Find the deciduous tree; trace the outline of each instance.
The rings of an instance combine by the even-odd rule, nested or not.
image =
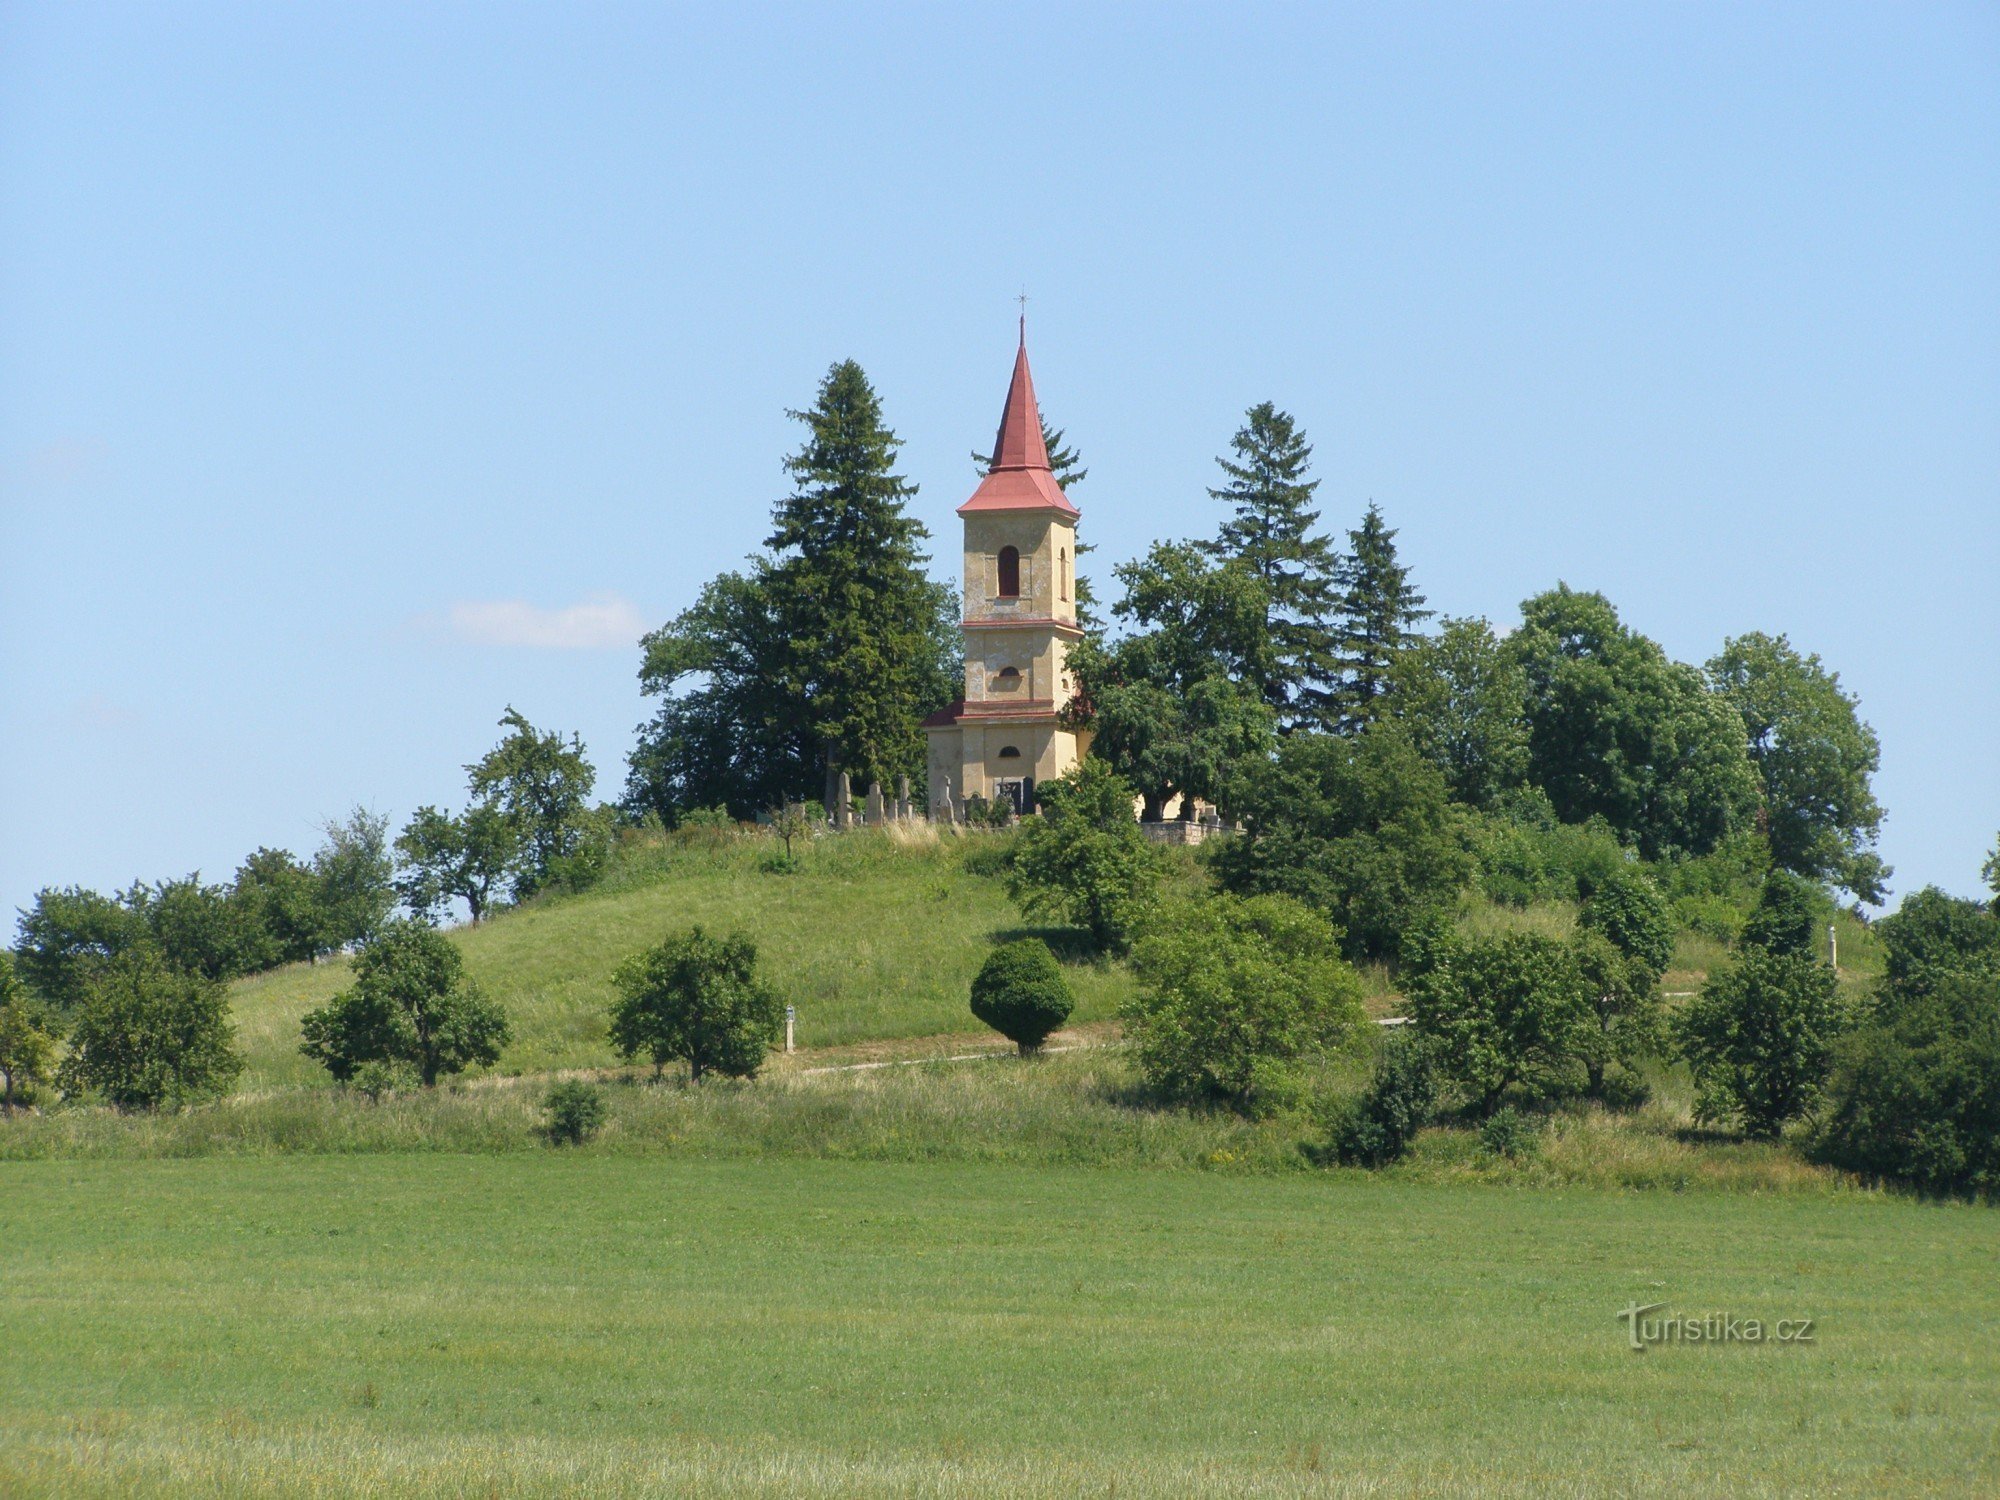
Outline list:
[[[1066,775],[1038,787],[1039,815],[1026,820],[1017,839],[1009,875],[1010,894],[1028,915],[1081,926],[1101,951],[1120,951],[1152,903],[1158,880],[1158,859],[1134,818],[1135,789],[1102,760],[1092,756]]]
[[[123,953],[92,976],[68,1040],[69,1050],[57,1073],[58,1086],[70,1097],[96,1094],[120,1110],[149,1109],[199,1102],[223,1095],[242,1071],[225,991],[218,982],[171,967],[149,943]]]
[[[512,1037],[504,1012],[464,977],[462,957],[454,943],[425,923],[399,919],[384,923],[362,948],[355,962],[355,984],[303,1018],[301,1053],[323,1064],[338,1081],[346,1082],[368,1063],[409,1064],[427,1088],[472,1066],[492,1065]]]
[[[695,1083],[711,1071],[734,1077],[754,1077],[778,1035],[783,1018],[781,1001],[756,975],[757,950],[753,941],[744,934],[713,935],[695,925],[626,960],[612,976],[618,995],[609,1018],[611,1041],[623,1057],[649,1055],[657,1071],[671,1060],[686,1060]]]
[[[1888,870],[1874,850],[1883,813],[1869,782],[1879,767],[1880,747],[1873,729],[1858,716],[1858,700],[1843,690],[1837,674],[1826,670],[1817,655],[1799,653],[1785,637],[1751,633],[1731,639],[1707,665],[1711,681],[1742,720],[1750,757],[1761,783],[1765,824],[1775,864],[1808,880],[1833,882],[1872,904],[1881,901]]]

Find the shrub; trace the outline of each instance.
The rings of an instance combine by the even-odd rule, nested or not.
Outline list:
[[[1877,1177],[1903,1179],[1929,1192],[2000,1194],[2000,976],[1958,975],[1946,977],[1929,996],[1888,1012],[1843,1043],[1829,1090],[1827,1112],[1813,1143],[1814,1154],[1833,1164]]]
[[[302,1054],[323,1064],[337,1081],[348,1082],[366,1063],[407,1064],[426,1088],[473,1065],[492,1065],[512,1036],[504,1013],[464,978],[462,958],[456,946],[429,926],[408,919],[387,922],[362,948],[355,965],[356,984],[302,1019]]]
[[[1436,1101],[1436,1081],[1428,1050],[1422,1038],[1404,1031],[1390,1038],[1383,1047],[1368,1089],[1338,1117],[1330,1136],[1329,1153],[1341,1164],[1377,1169],[1403,1157],[1433,1114]]]
[[[1085,928],[1100,951],[1122,951],[1153,900],[1158,879],[1159,859],[1138,825],[1133,810],[1137,792],[1102,760],[1086,758],[1075,770],[1038,788],[1041,812],[1024,823],[1013,841],[1009,893],[1028,916],[1047,918]]]
[[[612,976],[619,995],[611,1010],[610,1040],[624,1058],[648,1053],[658,1073],[669,1060],[686,1060],[696,1083],[710,1070],[737,1077],[754,1077],[782,1024],[782,1007],[776,996],[755,977],[757,948],[746,935],[712,936],[696,925],[626,960]]]
[[[1491,899],[1521,908],[1539,901],[1577,901],[1609,875],[1629,865],[1629,855],[1607,822],[1598,817],[1574,826],[1559,822],[1544,792],[1523,786],[1506,793],[1495,812],[1482,818],[1475,824],[1474,843],[1479,863],[1481,888]]]
[[[417,1084],[416,1073],[407,1063],[373,1060],[356,1067],[347,1085],[371,1103],[379,1103],[383,1098],[413,1087]]]
[[[1506,1090],[1521,1083],[1549,1093],[1566,1086],[1589,1055],[1595,1026],[1588,983],[1572,946],[1539,933],[1519,932],[1479,940],[1460,937],[1439,919],[1414,929],[1405,951],[1410,1014],[1420,1033],[1433,1043],[1441,1080],[1457,1087],[1482,1114],[1497,1108]]]
[[[1016,1043],[1021,1056],[1035,1055],[1049,1034],[1059,1028],[1072,1012],[1075,1000],[1050,949],[1040,938],[1024,938],[998,947],[987,957],[971,986],[970,1007],[976,1018]]]
[[[1905,898],[1896,911],[1875,927],[1885,951],[1884,994],[1893,1005],[1909,1004],[1933,994],[1944,981],[1957,974],[2000,974],[2000,918],[1977,903],[1952,897],[1935,887],[1928,887]]]
[[[1133,965],[1139,984],[1124,1013],[1143,1076],[1156,1095],[1179,1102],[1218,1102],[1254,1116],[1282,1106],[1299,1094],[1299,1069],[1308,1059],[1353,1041],[1364,1022],[1361,980],[1341,958],[1336,935],[1321,916],[1288,897],[1216,897],[1183,902],[1162,913],[1135,947]]]
[[[1666,901],[1656,884],[1641,870],[1627,863],[1601,875],[1587,893],[1580,911],[1580,924],[1586,929],[1600,933],[1624,955],[1643,964],[1656,978],[1665,971],[1672,957],[1674,941],[1673,922]]]
[[[1833,915],[1832,904],[1822,888],[1787,872],[1774,869],[1766,876],[1757,906],[1742,929],[1741,944],[1773,953],[1811,955],[1820,950],[1821,937]]]
[[[1737,963],[1712,977],[1675,1023],[1675,1032],[1697,1086],[1697,1117],[1705,1121],[1733,1119],[1752,1137],[1770,1138],[1815,1102],[1831,1068],[1833,1044],[1842,1029],[1833,971],[1810,956],[1748,946]]]
[[[222,1096],[242,1071],[243,1061],[235,1048],[225,988],[213,981],[172,969],[152,950],[141,948],[112,961],[92,981],[69,1040],[70,1051],[58,1071],[58,1084],[67,1096],[96,1093],[121,1110],[152,1109],[202,1101]]]
[[[546,1117],[546,1131],[553,1144],[580,1145],[595,1136],[607,1119],[608,1109],[602,1090],[584,1081],[566,1081],[554,1085],[544,1097],[543,1104]]]
[[[48,1081],[58,1039],[52,1020],[15,975],[12,956],[0,949],[0,1113],[12,1115],[17,1099],[27,1099],[38,1086]]]
[[[1501,1108],[1482,1123],[1479,1136],[1481,1147],[1490,1154],[1511,1159],[1518,1159],[1532,1154],[1539,1142],[1539,1126],[1537,1121],[1510,1106]]]

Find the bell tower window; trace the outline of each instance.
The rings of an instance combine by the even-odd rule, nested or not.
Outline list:
[[[1018,598],[1020,594],[1020,553],[1015,547],[1002,547],[998,555],[998,596],[1002,598]]]
[[[1069,598],[1069,582],[1067,553],[1066,549],[1059,549],[1058,558],[1058,574],[1060,593],[1060,598],[1066,602]]]
[[[1016,667],[1007,666],[1000,669],[996,675],[995,686],[998,691],[1009,692],[1018,690],[1021,684],[1021,673]]]

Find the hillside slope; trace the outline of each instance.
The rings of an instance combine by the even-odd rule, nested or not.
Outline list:
[[[878,833],[857,833],[801,847],[797,872],[777,875],[762,867],[773,846],[768,840],[721,839],[708,843],[659,842],[624,851],[605,885],[581,895],[538,901],[453,933],[474,980],[506,1009],[515,1034],[498,1070],[510,1073],[610,1064],[616,1060],[604,1036],[611,972],[622,959],[688,922],[746,931],[758,942],[764,973],[786,1002],[796,1005],[801,1048],[977,1029],[966,1004],[970,981],[994,941],[1026,930],[1000,879],[968,872],[967,858],[984,840],[898,842]],[[231,996],[249,1068],[241,1087],[251,1090],[326,1082],[326,1073],[298,1054],[300,1018],[349,982],[350,965],[340,961],[318,966],[294,966],[238,982]],[[1079,1022],[1111,1016],[1130,982],[1121,966],[1068,964]]]

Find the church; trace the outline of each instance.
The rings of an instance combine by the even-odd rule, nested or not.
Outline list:
[[[1076,510],[1054,478],[1045,444],[1026,351],[1024,325],[988,474],[957,512],[963,522],[964,697],[927,719],[929,805],[933,818],[950,819],[971,798],[1008,801],[1022,815],[1034,810],[1036,785],[1074,769],[1087,749],[1089,733],[1065,727],[1062,714],[1073,696],[1066,655],[1081,635],[1075,604]]]

